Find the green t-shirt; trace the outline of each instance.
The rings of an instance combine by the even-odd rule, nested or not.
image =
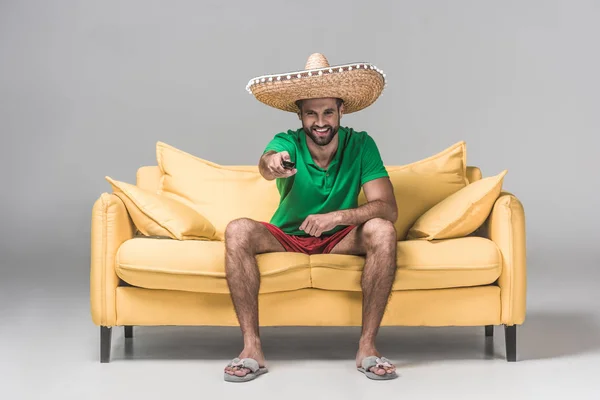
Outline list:
[[[289,178],[276,178],[276,184],[281,197],[279,206],[269,222],[291,235],[308,236],[306,232],[298,229],[308,215],[329,213],[334,211],[358,207],[358,196],[362,187],[366,182],[379,178],[388,176],[375,141],[365,132],[358,132],[346,127],[340,127],[338,131],[339,142],[337,151],[327,170],[322,169],[313,160],[306,143],[307,137],[302,128],[276,134],[266,147],[263,154],[272,150],[277,152],[288,151],[291,161],[296,162],[297,173]],[[330,235],[344,228],[340,225],[326,232],[322,235]]]

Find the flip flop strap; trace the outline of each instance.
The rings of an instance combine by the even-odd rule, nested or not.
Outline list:
[[[234,367],[246,368],[252,370],[250,371],[255,372],[259,369],[259,365],[257,361],[253,359],[249,358],[245,358],[240,360],[239,358],[236,358],[231,361],[229,366]]]
[[[392,367],[391,361],[384,357],[369,356],[371,357],[366,357],[362,362],[362,367],[367,371],[368,371],[373,367],[381,368],[388,367],[388,368]]]

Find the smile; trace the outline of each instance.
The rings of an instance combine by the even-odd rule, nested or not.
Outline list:
[[[326,135],[330,132],[330,128],[316,129],[317,128],[313,129],[313,132],[318,133],[316,134],[320,136],[324,136]]]

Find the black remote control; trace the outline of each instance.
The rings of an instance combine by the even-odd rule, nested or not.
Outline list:
[[[293,169],[295,167],[295,163],[290,161],[284,160],[282,160],[282,161],[284,168],[289,169]]]

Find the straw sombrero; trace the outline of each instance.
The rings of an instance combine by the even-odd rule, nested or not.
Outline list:
[[[362,62],[342,65],[330,66],[326,58],[321,53],[315,53],[309,57],[304,70],[256,77],[249,81],[246,90],[264,104],[281,110],[298,113],[299,109],[295,103],[297,100],[328,97],[341,98],[344,102],[345,114],[359,111],[369,106],[376,101],[383,91],[387,83],[385,74],[377,67],[369,63]]]

